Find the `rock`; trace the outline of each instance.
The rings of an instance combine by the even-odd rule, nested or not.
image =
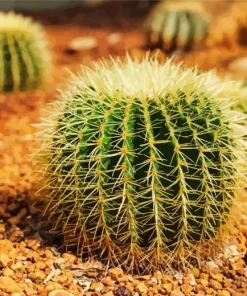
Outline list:
[[[114,295],[117,296],[132,296],[132,293],[131,292],[127,287],[123,286],[122,287],[118,287],[114,292]]]
[[[171,292],[170,296],[185,296],[185,294],[183,292],[174,290],[174,291]]]
[[[213,289],[219,290],[217,289],[222,289],[222,286],[218,281],[211,279],[210,278],[209,282]]]
[[[68,45],[67,49],[65,50],[67,54],[68,53],[75,53],[79,51],[86,51],[91,50],[97,48],[99,44],[97,39],[94,37],[87,36],[83,37],[79,37],[72,40]]]
[[[155,273],[154,271],[153,278],[154,278],[158,280],[159,281],[161,281],[163,276],[162,277],[162,273],[160,271],[156,271]]]
[[[226,290],[219,290],[218,292],[218,296],[231,296],[230,292],[229,292]]]
[[[74,296],[74,295],[64,290],[55,290],[51,292],[47,295],[50,296]]]
[[[111,268],[109,271],[109,276],[110,276],[112,280],[117,280],[118,278],[122,278],[124,274],[122,269],[120,268]]]
[[[0,224],[0,233],[4,233],[5,231],[5,225],[4,224]]]
[[[10,250],[11,251],[13,248],[13,243],[11,241],[4,239],[2,240],[0,240],[0,254],[3,253],[8,254]]]
[[[221,274],[211,274],[211,276],[210,274],[211,278],[219,282],[222,282],[223,280],[223,275]]]
[[[114,296],[114,293],[112,291],[108,291],[110,292],[104,293],[104,296]]]
[[[144,282],[139,282],[138,286],[137,284],[136,287],[136,291],[142,295],[146,295],[148,291],[148,287],[146,286]]]
[[[29,279],[31,279],[34,283],[38,284],[42,282],[46,277],[46,276],[44,272],[40,270],[36,270],[35,272],[29,274]]]
[[[50,292],[56,290],[61,290],[63,288],[61,284],[54,282],[48,281],[50,282],[47,282],[45,287],[44,290],[47,290],[45,291]]]
[[[111,34],[107,37],[107,41],[109,45],[114,45],[120,42],[121,38],[121,35],[118,33],[113,33]]]
[[[102,290],[103,286],[103,284],[102,283],[94,282],[93,282],[90,287],[90,290],[97,291],[95,292],[100,292]]]
[[[0,280],[0,291],[8,293],[21,293],[22,291],[18,284],[11,278],[9,277],[1,277]]]
[[[187,295],[188,295],[192,292],[193,288],[193,287],[187,284],[183,284],[181,287],[182,291]]]
[[[36,291],[33,289],[27,286],[26,288],[25,286],[25,294],[28,296],[32,296],[37,295],[37,291]]]
[[[103,284],[107,286],[112,286],[113,284],[111,278],[108,276],[101,281],[102,283]]]
[[[5,277],[12,277],[14,275],[14,271],[8,267],[6,267],[5,269],[4,267],[3,274]]]
[[[2,267],[6,267],[9,262],[11,261],[8,255],[3,253],[0,253],[0,266]]]
[[[197,268],[193,268],[192,267],[191,272],[194,276],[195,278],[199,278],[200,276],[200,270]]]
[[[46,263],[42,261],[39,261],[35,264],[37,269],[41,269],[42,270],[46,268]]]
[[[73,264],[76,262],[77,258],[75,255],[68,253],[63,253],[62,255],[62,259],[63,258],[68,261],[68,263],[72,265]]]
[[[238,72],[242,72],[247,73],[247,57],[240,57],[242,58],[238,58],[234,60],[229,64],[228,69],[231,71]]]
[[[168,294],[172,291],[173,287],[172,283],[166,283],[168,284],[163,284],[162,286],[166,291]]]

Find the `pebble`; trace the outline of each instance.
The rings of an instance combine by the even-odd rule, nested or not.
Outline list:
[[[64,290],[55,290],[51,292],[47,295],[50,296],[74,296],[73,294],[68,292]]]
[[[74,39],[71,41],[70,42],[67,47],[66,52],[70,53],[74,53],[80,51],[86,51],[91,50],[98,47],[99,46],[99,42],[98,41],[95,37],[86,36],[84,37],[78,37]]]
[[[239,72],[247,73],[247,57],[240,57],[242,58],[238,58],[234,60],[229,64],[228,68],[230,71]]]
[[[22,292],[21,289],[17,283],[10,277],[0,277],[0,291],[8,293],[20,293]]]
[[[122,269],[120,268],[111,268],[109,271],[109,275],[112,280],[118,280],[118,279],[123,277],[124,274]]]

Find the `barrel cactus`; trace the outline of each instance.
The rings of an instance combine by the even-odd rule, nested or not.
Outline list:
[[[46,39],[42,28],[39,24],[34,22],[29,18],[10,12],[8,13],[0,13],[0,21],[1,27],[0,32],[1,48],[0,46],[1,55],[0,66],[1,70],[0,87],[0,91],[5,93],[12,92],[21,92],[33,90],[43,85],[44,80],[51,61]]]
[[[194,2],[190,3],[186,1],[165,1],[157,4],[151,12],[144,24],[144,28],[146,31],[147,41],[147,45],[152,48],[161,48],[168,52],[172,51],[176,49],[185,50],[191,49],[193,45],[197,45],[203,41],[206,36],[208,29],[209,20],[208,16],[204,13],[202,4]]]
[[[139,62],[127,56],[126,60],[103,61],[96,63],[94,69],[83,67],[80,74],[74,77],[67,90],[61,93],[61,99],[52,103],[49,115],[38,126],[37,139],[42,142],[34,157],[44,178],[44,186],[48,203],[47,211],[65,231],[72,230],[77,237],[77,242],[80,249],[86,252],[98,250],[114,265],[120,264],[131,269],[154,268],[165,268],[165,264],[172,258],[183,262],[194,248],[213,239],[228,219],[228,215],[235,198],[235,189],[242,187],[238,177],[247,172],[240,165],[246,161],[244,136],[247,131],[241,124],[246,115],[229,109],[238,97],[238,90],[218,80],[212,72],[200,73],[195,69],[187,69],[168,60],[161,65],[154,56],[151,60],[148,55]]]

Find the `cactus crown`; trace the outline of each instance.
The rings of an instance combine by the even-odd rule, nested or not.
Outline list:
[[[147,41],[149,46],[154,47],[161,47],[167,51],[171,51],[175,49],[181,49],[183,50],[188,49],[195,43],[201,42],[206,36],[208,29],[209,18],[204,11],[202,3],[188,2],[186,1],[182,2],[166,1],[157,4],[151,12],[144,24],[144,28],[147,32]]]
[[[72,229],[78,236],[78,243],[83,250],[101,249],[113,264],[121,263],[130,268],[143,266],[164,268],[164,263],[173,258],[184,260],[191,250],[200,243],[215,236],[221,225],[225,223],[229,211],[234,200],[234,190],[240,187],[239,177],[246,173],[241,166],[246,158],[245,143],[242,139],[247,130],[240,125],[245,116],[239,112],[230,111],[230,107],[238,96],[238,91],[232,87],[232,83],[223,83],[212,73],[199,74],[196,69],[185,69],[168,61],[162,66],[155,58],[150,61],[147,56],[142,62],[134,61],[127,57],[126,61],[114,60],[110,62],[102,61],[96,64],[94,69],[84,68],[78,77],[74,77],[67,91],[63,93],[60,101],[54,103],[53,110],[40,126],[41,130],[37,135],[43,143],[36,156],[46,177],[45,186],[50,203],[48,207],[49,211],[66,230]]]
[[[0,13],[0,37],[1,45],[0,49],[1,55],[0,66],[2,70],[2,74],[0,78],[0,92],[11,92],[28,91],[33,90],[43,85],[47,73],[50,67],[51,59],[43,29],[41,25],[32,21],[30,18],[10,12],[8,13]]]

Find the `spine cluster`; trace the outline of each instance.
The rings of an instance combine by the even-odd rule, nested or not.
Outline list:
[[[50,62],[50,55],[47,46],[47,44],[42,27],[38,24],[34,23],[31,19],[12,13],[1,13],[0,16],[0,68],[2,74],[0,78],[0,92],[23,92],[37,89],[43,84]]]
[[[172,51],[176,49],[186,50],[190,49],[193,45],[198,44],[203,41],[207,33],[209,20],[198,3],[193,2],[190,7],[186,1],[186,3],[180,2],[176,3],[165,1],[154,7],[154,8],[144,25],[145,29],[147,32],[147,45],[152,48],[155,47],[159,47],[168,52]],[[200,9],[194,9],[198,4]]]
[[[82,75],[74,79],[72,90],[64,93],[61,101],[56,104],[51,115],[46,119],[39,135],[43,143],[38,155],[42,169],[45,173],[45,187],[50,198],[49,211],[66,230],[71,229],[77,234],[83,250],[92,251],[100,249],[113,264],[121,263],[131,268],[139,268],[149,262],[149,267],[156,267],[175,257],[184,260],[187,253],[200,243],[215,237],[220,228],[226,221],[235,197],[235,190],[241,187],[238,181],[240,175],[245,175],[240,163],[246,159],[246,144],[243,139],[246,129],[238,127],[245,118],[243,114],[229,110],[238,94],[222,83],[217,83],[212,73],[200,74],[193,70],[183,69],[168,62],[164,65],[158,64],[156,60],[149,61],[145,59],[139,63],[128,59],[124,62],[98,63],[95,70],[84,69]]]

